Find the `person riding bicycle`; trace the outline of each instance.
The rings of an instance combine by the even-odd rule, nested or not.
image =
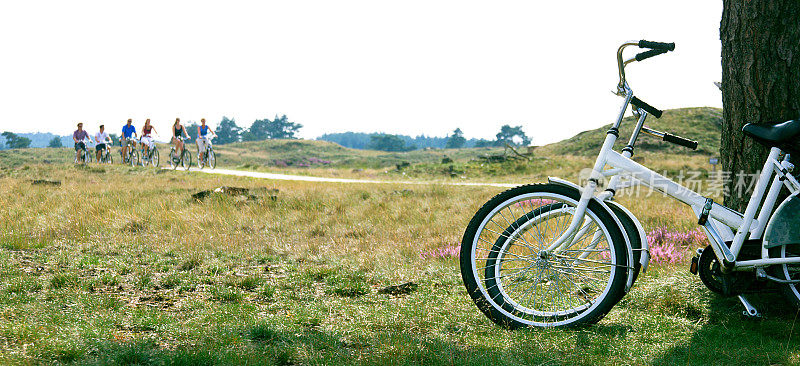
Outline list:
[[[140,139],[141,148],[144,149],[145,153],[149,155],[150,148],[154,146],[154,142],[151,136],[151,133],[157,133],[154,127],[150,123],[149,117],[145,122],[145,123],[142,129],[142,135]]]
[[[188,135],[184,126],[180,123],[180,118],[176,118],[176,119],[173,125],[173,132],[172,143],[174,144],[177,156],[180,157],[183,151],[184,147],[184,143],[181,137],[188,139]]]
[[[113,141],[110,137],[104,130],[104,125],[101,124],[99,127],[99,132],[95,133],[94,139],[96,143],[96,153],[97,161],[101,163],[101,158],[102,154],[107,148],[107,142],[113,143]]]
[[[87,132],[83,128],[83,123],[77,123],[77,130],[73,134],[74,146],[76,154],[76,160],[80,160],[80,150],[86,151],[86,145],[84,141],[89,137]]]
[[[203,160],[203,155],[211,144],[211,142],[208,138],[208,134],[210,133],[214,136],[216,136],[215,132],[208,127],[204,118],[201,118],[201,124],[198,128],[197,138],[196,142],[198,147],[198,161]]]
[[[126,123],[122,128],[122,132],[120,141],[122,148],[123,162],[126,158],[128,153],[128,148],[129,140],[138,136],[135,128],[132,124],[132,119],[128,119]]]

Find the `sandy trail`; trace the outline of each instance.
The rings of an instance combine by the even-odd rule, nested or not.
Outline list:
[[[506,188],[510,188],[522,185],[514,183],[492,183],[470,182],[451,182],[429,181],[391,181],[333,178],[294,175],[259,172],[224,169],[203,169],[191,168],[190,171],[211,174],[216,174],[257,178],[263,179],[312,182],[347,183],[372,184],[401,184],[416,185],[433,184],[457,186],[488,186]]]

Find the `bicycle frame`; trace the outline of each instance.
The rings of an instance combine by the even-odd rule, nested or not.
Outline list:
[[[633,148],[641,131],[655,136],[660,133],[643,126],[649,113],[640,108],[634,108],[634,114],[640,116],[626,148],[620,153],[613,150],[624,115],[633,97],[633,92],[625,80],[624,66],[632,60],[622,61],[622,52],[624,46],[636,44],[629,42],[620,47],[618,54],[620,69],[620,81],[617,94],[626,97],[615,123],[608,132],[587,182],[583,189],[572,220],[566,231],[545,250],[557,253],[562,249],[570,246],[574,237],[582,228],[586,209],[591,199],[596,198],[605,201],[612,199],[618,189],[624,188],[621,184],[620,173],[628,173],[633,177],[632,185],[641,184],[690,206],[697,217],[717,258],[727,269],[744,270],[778,264],[800,263],[800,257],[784,258],[769,258],[767,249],[762,245],[760,259],[736,261],[746,238],[761,239],[781,190],[784,186],[792,193],[800,192],[800,184],[789,172],[792,166],[789,162],[789,154],[780,159],[783,152],[777,147],[772,148],[755,185],[744,214],[734,211],[655,172],[631,159]],[[601,180],[611,177],[604,191],[595,196]],[[726,241],[732,242],[730,248],[726,245]]]
[[[206,137],[200,137],[199,139],[205,140],[204,141],[204,147],[205,147],[204,151],[199,151],[199,153],[206,157],[207,157],[208,153],[213,150],[213,146],[210,138]]]

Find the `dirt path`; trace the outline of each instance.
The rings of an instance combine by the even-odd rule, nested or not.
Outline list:
[[[210,170],[206,169],[200,170],[192,167],[190,171],[205,173],[248,177],[266,179],[296,181],[319,182],[342,183],[382,184],[407,184],[411,185],[430,184],[435,184],[459,186],[489,186],[505,188],[510,188],[522,185],[513,183],[491,183],[469,182],[449,182],[427,181],[390,181],[370,180],[320,177],[293,175],[236,170],[222,169],[218,169]]]

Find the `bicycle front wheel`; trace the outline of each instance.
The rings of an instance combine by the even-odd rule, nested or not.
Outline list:
[[[159,167],[160,161],[159,153],[157,148],[154,146],[152,149],[150,161],[152,166],[155,167]]]
[[[191,155],[186,149],[183,149],[182,154],[181,161],[181,165],[186,171],[190,170],[192,162]]]
[[[129,154],[129,164],[133,167],[139,165],[139,157],[138,153],[134,148]]]
[[[215,169],[216,165],[216,158],[215,154],[213,150],[209,150],[207,156],[207,164],[211,169]]]
[[[177,152],[173,149],[171,149],[169,155],[170,166],[173,170],[176,169],[179,163],[177,160],[178,160],[177,156]]]
[[[511,328],[525,326],[548,327],[569,327],[595,323],[608,313],[624,293],[625,280],[627,276],[627,254],[625,240],[615,220],[599,203],[591,201],[574,235],[557,250],[546,250],[566,230],[573,218],[580,196],[579,192],[573,188],[552,184],[539,184],[517,187],[497,195],[482,207],[471,220],[462,240],[460,258],[462,278],[469,294],[480,310],[495,323]]]

